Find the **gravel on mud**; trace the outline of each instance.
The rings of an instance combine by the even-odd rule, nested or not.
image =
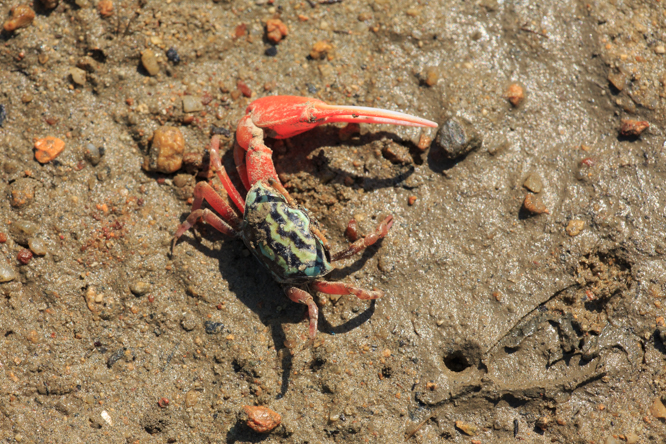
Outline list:
[[[0,2],[0,199],[0,442],[40,443],[105,442],[149,443],[458,442],[662,442],[666,433],[666,312],[665,217],[666,27],[663,2],[641,1],[550,2],[346,0],[211,0],[15,1]],[[184,235],[170,255],[172,235],[190,211],[195,182],[210,179],[207,147],[212,133],[222,139],[223,161],[237,186],[232,147],[235,127],[253,98],[283,94],[308,96],[334,103],[386,108],[438,121],[439,131],[376,125],[324,126],[284,141],[268,140],[281,181],[298,202],[312,211],[337,251],[391,213],[395,221],[387,238],[332,272],[331,279],[386,293],[372,303],[347,295],[314,295],[320,310],[318,337],[310,342],[305,308],[289,301],[243,245],[202,224]],[[248,427],[245,408],[271,413],[265,436]]]

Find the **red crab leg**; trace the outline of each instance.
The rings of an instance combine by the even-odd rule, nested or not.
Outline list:
[[[289,299],[294,302],[304,304],[308,306],[309,322],[310,322],[309,329],[309,334],[312,340],[314,339],[316,334],[318,321],[318,308],[311,295],[305,291],[296,287],[287,287],[285,292]]]
[[[388,216],[378,225],[374,232],[356,241],[352,244],[347,249],[333,255],[331,261],[336,261],[348,258],[354,255],[377,242],[380,239],[386,236],[393,223],[393,216]]]
[[[243,199],[231,181],[225,169],[222,165],[219,153],[219,149],[220,139],[218,135],[216,135],[211,138],[210,152],[210,168],[215,172],[231,199],[242,214],[244,213],[245,203]],[[206,199],[210,202],[207,196]],[[196,209],[193,205],[193,210]]]
[[[248,191],[251,186],[248,178],[245,160],[246,152],[237,142],[234,145],[234,159],[236,166],[237,171],[244,186]]]
[[[316,281],[310,284],[311,288],[317,291],[328,294],[341,295],[352,294],[356,296],[360,299],[368,300],[369,299],[377,299],[383,296],[384,292],[377,290],[371,291],[352,286],[342,282]]]
[[[172,252],[179,237],[190,228],[201,218],[217,230],[232,237],[236,237],[238,234],[232,227],[209,209],[199,209],[190,213],[185,222],[182,223],[174,235],[171,248]]]
[[[221,232],[235,237],[240,227],[241,222],[236,213],[224,199],[206,182],[200,182],[195,186],[194,193],[194,201],[192,207],[192,211],[185,221],[179,227],[174,236],[172,243],[172,251],[178,238],[196,223],[199,218],[203,218],[208,223],[216,229]],[[200,209],[204,199],[225,219],[229,222],[227,223],[211,211],[206,209],[204,210]]]

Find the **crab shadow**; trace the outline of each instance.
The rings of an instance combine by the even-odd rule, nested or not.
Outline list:
[[[284,326],[291,324],[300,324],[297,328],[304,328],[300,338],[307,334],[307,327],[302,321],[307,318],[307,307],[288,300],[281,286],[273,280],[269,272],[263,269],[252,255],[247,255],[244,244],[239,240],[233,240],[207,227],[204,234],[200,233],[202,227],[199,223],[195,229],[199,232],[193,236],[180,237],[179,244],[188,243],[202,254],[218,259],[220,276],[228,282],[229,290],[241,302],[258,316],[261,323],[270,328],[272,341],[275,347],[275,355],[282,370],[280,391],[276,396],[278,400],[287,394],[293,362],[292,351],[297,352],[313,343],[308,339],[291,351],[285,344],[287,337]],[[318,334],[328,334],[332,335],[345,333],[359,327],[370,319],[375,310],[375,301],[371,300],[367,309],[340,325],[334,326],[327,321],[320,311]],[[381,245],[381,241],[365,250],[362,256],[346,267],[334,270],[328,277],[337,280],[355,271],[360,270]],[[221,252],[206,246],[200,242],[200,237],[205,237],[208,241],[216,243],[223,239]],[[227,329],[227,333],[241,334]],[[185,220],[186,215],[182,215],[181,222]]]
[[[367,191],[384,188],[403,186],[403,182],[415,172],[415,165],[423,165],[423,154],[413,142],[402,139],[394,133],[386,131],[370,132],[353,136],[346,140],[340,139],[340,129],[334,126],[329,125],[316,128],[283,141],[267,139],[266,144],[274,150],[274,160],[278,173],[296,174],[302,171],[306,171],[321,179],[325,177],[325,181],[343,182],[346,177],[352,178],[355,186],[359,185]],[[347,148],[351,150],[357,149],[365,151],[365,156],[375,156],[372,147],[373,142],[383,141],[389,140],[408,149],[412,162],[411,164],[393,164],[393,177],[373,177],[373,172],[364,170],[365,174],[342,169],[333,165],[332,159],[323,151],[312,157],[313,152],[321,148]],[[279,147],[282,142],[286,145],[285,150],[281,151]]]

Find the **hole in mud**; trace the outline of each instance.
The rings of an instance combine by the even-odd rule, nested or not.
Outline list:
[[[456,351],[444,357],[444,363],[448,369],[454,372],[461,372],[471,366],[471,365],[465,355],[460,351]]]

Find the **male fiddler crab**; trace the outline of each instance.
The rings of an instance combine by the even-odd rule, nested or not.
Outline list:
[[[270,272],[275,280],[282,285],[287,296],[291,301],[307,305],[309,317],[309,335],[313,340],[317,331],[318,308],[309,291],[338,295],[352,294],[361,299],[378,299],[384,292],[358,288],[343,282],[329,282],[321,279],[333,270],[333,262],[348,258],[370,246],[388,234],[393,222],[393,216],[386,217],[372,233],[354,242],[344,251],[331,255],[328,242],[307,209],[297,204],[278,179],[272,160],[272,150],[264,144],[264,136],[280,139],[289,138],[325,123],[369,123],[424,127],[437,127],[435,122],[398,112],[366,107],[329,105],[320,100],[294,96],[271,96],[252,101],[237,128],[234,155],[237,170],[244,187],[248,190],[245,200],[232,183],[220,160],[219,149],[220,141],[218,135],[212,136],[210,150],[210,167],[219,178],[227,194],[242,216],[242,220],[233,208],[206,182],[198,182],[195,188],[192,211],[175,233],[172,244],[172,251],[178,238],[201,219],[222,233],[241,238],[254,257]],[[205,199],[219,215],[208,209],[200,209]]]

